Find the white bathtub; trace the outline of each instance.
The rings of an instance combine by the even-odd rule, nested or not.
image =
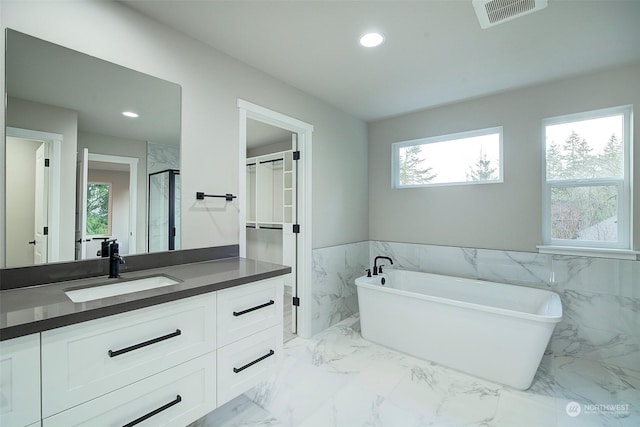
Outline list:
[[[550,291],[519,286],[402,270],[389,270],[383,274],[369,278],[363,276],[356,280],[363,338],[399,351],[471,374],[479,377],[524,390],[529,388],[556,324],[562,320],[562,306],[558,295]],[[380,284],[384,277],[385,285]]]

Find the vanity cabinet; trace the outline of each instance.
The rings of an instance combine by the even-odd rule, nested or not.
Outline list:
[[[40,334],[33,334],[0,342],[0,426],[5,427],[19,427],[35,425],[40,425],[40,342]]]
[[[146,426],[168,426],[183,427],[211,411],[216,406],[215,391],[215,367],[215,351],[132,384],[116,391],[97,398],[43,420],[43,427],[58,427],[79,426],[93,427],[102,426],[122,426],[135,425],[137,421]]]
[[[66,427],[71,425],[93,427],[146,425],[183,427],[203,416],[269,377],[282,357],[283,339],[282,323],[284,275],[217,291],[58,328],[27,336],[0,342],[0,426],[7,427]]]
[[[217,372],[218,384],[217,405],[220,406],[254,386],[274,372],[278,362],[282,360],[283,338],[283,308],[284,276],[251,284],[226,289],[218,292],[217,324],[218,333]]]
[[[216,292],[181,300],[42,332],[42,411],[45,418],[92,399],[212,351],[216,350]]]

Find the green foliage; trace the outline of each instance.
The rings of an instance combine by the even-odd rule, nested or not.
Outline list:
[[[421,148],[419,144],[400,149],[400,183],[403,185],[417,185],[429,183],[431,181],[438,175],[432,172],[433,167],[422,167],[424,160],[420,158]]]
[[[109,200],[110,184],[100,184],[90,183],[87,187],[87,213],[86,224],[87,222],[86,233],[89,235],[108,235],[110,231],[109,228]]]
[[[497,180],[496,168],[491,167],[491,160],[487,158],[487,154],[480,150],[479,157],[474,166],[475,167],[470,166],[468,172],[466,172],[466,181],[484,181]]]
[[[613,185],[589,186],[590,185],[570,186],[555,185],[551,191],[551,234],[553,238],[572,240],[617,241],[617,188]],[[553,141],[547,149],[547,179],[560,180],[569,180],[599,177],[622,177],[623,146],[621,142],[614,133],[607,142],[602,154],[593,155],[592,149],[584,138],[573,131],[560,147]]]

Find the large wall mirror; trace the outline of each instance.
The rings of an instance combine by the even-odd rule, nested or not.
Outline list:
[[[6,36],[6,195],[6,254],[1,267],[14,267],[44,263],[99,258],[102,241],[117,238],[122,255],[180,249],[180,154],[181,88],[176,84],[147,75],[8,29]]]

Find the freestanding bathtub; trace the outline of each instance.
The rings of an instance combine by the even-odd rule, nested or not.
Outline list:
[[[366,340],[479,377],[524,390],[530,387],[555,325],[562,320],[562,308],[559,296],[552,291],[484,281],[402,270],[389,270],[383,274],[371,277],[361,277],[355,280],[360,310],[362,336]]]

